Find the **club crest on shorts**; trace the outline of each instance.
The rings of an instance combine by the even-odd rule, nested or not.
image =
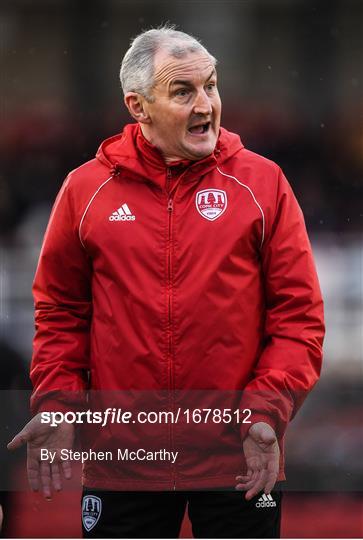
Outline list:
[[[82,511],[82,519],[83,525],[87,532],[91,530],[97,523],[100,517],[102,509],[102,502],[100,498],[96,496],[91,495],[83,496]]]
[[[196,207],[201,216],[210,221],[213,221],[220,217],[225,211],[227,207],[227,196],[225,191],[216,189],[205,189],[197,193],[195,203],[196,203]]]

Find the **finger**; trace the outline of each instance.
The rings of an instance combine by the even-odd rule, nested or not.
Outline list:
[[[30,435],[28,431],[24,430],[22,430],[7,444],[7,448],[10,450],[14,450],[21,447],[22,446],[30,440]]]
[[[277,480],[277,475],[272,478],[269,479],[266,483],[266,484],[264,491],[266,495],[270,494],[274,487]]]
[[[253,488],[256,482],[256,479],[254,479],[249,482],[243,483],[238,483],[235,488],[236,490],[243,491],[248,491]]]
[[[243,477],[239,476],[241,477],[236,477],[237,482],[242,483],[240,484],[245,484],[249,482],[250,482],[252,477],[250,476],[245,476]]]
[[[72,475],[72,471],[71,464],[69,461],[62,461],[62,469],[64,476],[67,480],[71,479]]]
[[[247,483],[256,478],[256,476],[258,473],[258,471],[255,471],[249,470],[246,475],[240,475],[236,477],[236,480],[242,483]]]
[[[264,490],[266,494],[270,494],[277,480],[279,471],[279,453],[278,451],[272,460],[271,458],[267,464],[267,478],[265,488],[265,490]]]
[[[246,500],[250,500],[254,497],[261,491],[264,489],[266,481],[267,471],[264,469],[258,473],[258,476],[253,486],[247,491],[245,496]]]
[[[250,477],[239,477],[239,482],[236,486],[236,489],[246,491],[252,488],[256,482],[257,479],[259,475],[259,472],[255,471]]]
[[[40,463],[40,479],[42,487],[42,491],[45,498],[49,500],[51,500],[52,496],[51,487],[51,477],[50,466],[49,462],[44,461]]]
[[[264,490],[265,494],[270,494],[277,480],[278,475],[278,471],[270,471],[272,472],[268,472],[265,486]]]
[[[267,472],[266,470],[261,470],[258,474],[256,479],[253,485],[250,489],[247,490],[246,495],[246,499],[249,500],[256,496],[258,494],[264,489],[266,480]]]
[[[39,489],[39,461],[28,454],[27,463],[27,472],[28,482],[32,491],[38,491]]]
[[[247,489],[245,489],[245,498],[246,500],[250,500],[258,494],[261,490],[260,488],[261,484],[261,478],[262,472],[260,472],[259,474],[258,472],[258,477],[252,485],[249,485]]]
[[[253,478],[246,482],[240,482],[236,485],[236,489],[239,490],[244,491],[248,491],[253,488],[258,480],[257,476],[260,474],[258,472],[257,475],[253,477]]]
[[[52,463],[51,466],[51,470],[52,484],[55,491],[61,491],[62,487],[61,475],[60,473],[59,464],[57,463]]]
[[[237,480],[239,480],[250,479],[253,473],[253,472],[250,468],[245,475],[239,475],[234,478]]]

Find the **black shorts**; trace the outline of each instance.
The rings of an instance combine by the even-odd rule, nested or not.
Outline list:
[[[282,492],[277,489],[268,496],[261,493],[250,501],[246,501],[244,492],[228,490],[215,491],[165,492],[122,492],[106,491],[84,488],[82,500],[82,525],[84,538],[178,538],[186,507],[192,526],[194,538],[280,538],[281,506]]]

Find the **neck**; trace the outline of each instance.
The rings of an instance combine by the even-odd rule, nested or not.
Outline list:
[[[139,123],[142,134],[147,141],[156,148],[158,149],[158,150],[161,154],[166,164],[169,164],[174,162],[181,161],[187,158],[185,158],[178,156],[169,155],[162,150],[162,149],[153,138],[150,133],[147,125]]]

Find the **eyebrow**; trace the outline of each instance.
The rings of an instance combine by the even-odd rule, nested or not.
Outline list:
[[[191,85],[191,81],[185,80],[174,80],[170,85],[170,86],[181,85],[187,85],[185,86]],[[209,81],[213,76],[214,75],[216,75],[216,71],[214,68],[208,77],[205,82]]]

